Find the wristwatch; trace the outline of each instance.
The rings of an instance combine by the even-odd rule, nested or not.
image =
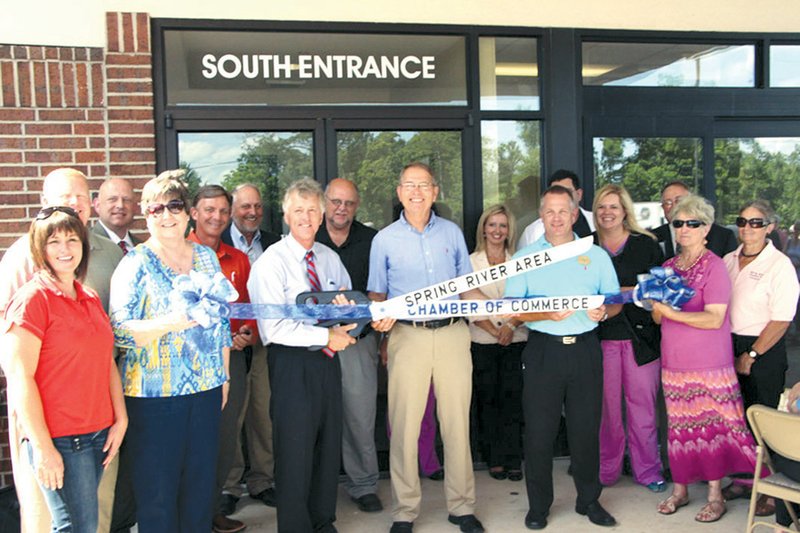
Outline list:
[[[751,347],[751,349],[746,353],[750,356],[749,357],[755,360],[760,354]]]

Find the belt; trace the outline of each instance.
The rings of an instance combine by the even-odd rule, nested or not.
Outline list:
[[[424,321],[398,320],[397,322],[417,328],[432,329],[437,329],[461,322],[462,318],[460,317],[450,317],[450,318],[434,320]]]
[[[537,331],[535,332],[543,336],[547,339],[560,344],[569,345],[575,344],[580,341],[585,340],[592,336],[596,334],[596,330],[589,330],[589,331],[574,335],[566,336],[559,336]]]

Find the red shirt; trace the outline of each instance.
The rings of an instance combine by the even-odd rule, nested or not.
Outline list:
[[[6,328],[14,324],[32,332],[42,343],[34,378],[40,394],[45,420],[52,438],[96,432],[110,426],[114,419],[110,390],[110,376],[114,340],[109,320],[96,293],[75,281],[77,296],[75,300],[64,295],[47,275],[40,271],[14,295],[5,312]]]
[[[220,241],[216,253],[223,274],[233,285],[239,295],[235,303],[250,303],[249,294],[247,288],[247,283],[250,273],[250,263],[247,255],[239,250]],[[238,333],[241,326],[245,324],[249,325],[253,333],[253,338],[258,338],[256,320],[231,319],[231,330],[233,334]],[[194,242],[203,245],[193,229],[187,238]]]

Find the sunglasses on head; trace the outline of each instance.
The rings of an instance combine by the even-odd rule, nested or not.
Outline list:
[[[39,221],[48,219],[52,215],[57,212],[61,212],[73,217],[79,218],[78,213],[73,209],[69,207],[65,206],[50,206],[41,209],[37,214],[35,220]]]
[[[694,229],[699,227],[705,225],[705,222],[699,221],[701,220],[692,219],[690,220],[673,220],[671,224],[675,228],[681,228],[684,224],[690,228]]]
[[[763,228],[769,225],[770,222],[766,219],[762,218],[755,218],[747,219],[743,217],[738,217],[734,220],[737,227],[744,228],[747,224],[752,228]]]
[[[166,208],[171,214],[178,214],[185,211],[185,202],[180,199],[175,199],[163,204],[160,203],[156,204],[151,204],[146,207],[147,213],[151,215],[160,216]]]

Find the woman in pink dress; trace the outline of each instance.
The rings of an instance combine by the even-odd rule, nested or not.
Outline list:
[[[660,303],[653,303],[653,317],[662,327],[662,383],[666,402],[668,425],[668,455],[674,483],[671,496],[657,505],[660,514],[671,514],[689,503],[688,485],[703,480],[708,482],[707,502],[694,518],[701,522],[715,522],[727,512],[721,489],[721,478],[733,473],[753,472],[755,464],[755,446],[745,422],[742,399],[734,366],[728,305],[731,293],[731,283],[724,262],[704,245],[714,217],[713,207],[703,198],[692,195],[682,198],[674,210],[672,225],[681,252],[663,265],[673,268],[697,294],[679,311]]]

